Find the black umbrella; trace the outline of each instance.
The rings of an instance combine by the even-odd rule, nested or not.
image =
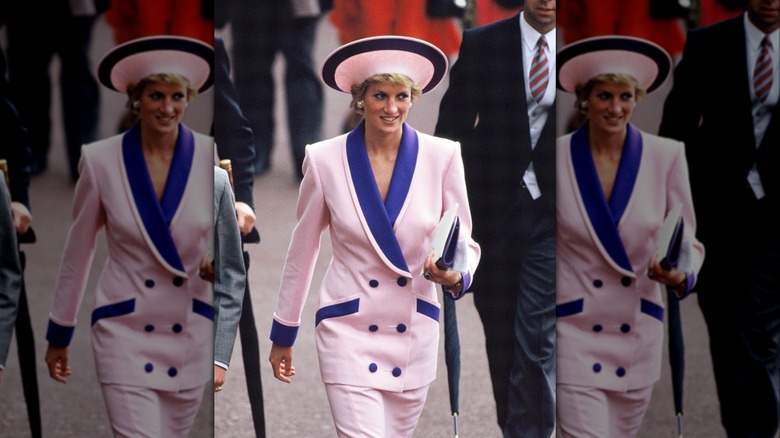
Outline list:
[[[673,292],[668,292],[667,308],[668,312],[668,345],[669,359],[671,367],[674,407],[677,420],[678,438],[683,436],[682,418],[683,414],[683,384],[685,369],[684,344],[680,314],[679,299]]]
[[[458,438],[459,392],[460,368],[461,364],[460,359],[460,345],[457,325],[456,304],[450,293],[443,293],[444,311],[445,361],[448,373],[448,383],[451,411],[454,423],[454,437]]]

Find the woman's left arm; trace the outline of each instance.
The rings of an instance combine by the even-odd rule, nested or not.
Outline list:
[[[464,165],[462,160],[460,144],[455,142],[456,146],[443,181],[443,210],[445,211],[455,204],[459,204],[458,214],[460,222],[459,241],[459,246],[465,246],[464,252],[467,256],[467,268],[456,276],[449,278],[450,282],[443,285],[445,290],[449,292],[457,299],[463,296],[464,292],[470,288],[481,256],[481,249],[478,243],[471,238],[472,226],[472,219],[465,181]],[[452,290],[448,289],[448,285],[455,286]],[[454,278],[457,283],[451,283]]]
[[[703,245],[696,237],[696,220],[690,186],[688,169],[683,143],[677,143],[678,147],[667,177],[667,213],[679,203],[683,204],[681,214],[684,224],[683,253],[683,260],[687,259],[687,263],[672,270],[664,270],[660,265],[657,253],[652,256],[648,267],[648,275],[663,284],[681,298],[686,296],[693,288],[696,282],[696,277],[703,263],[705,250]]]

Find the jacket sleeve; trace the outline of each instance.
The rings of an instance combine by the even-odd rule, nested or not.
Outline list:
[[[5,184],[3,173],[0,171],[0,370],[3,369],[10,345],[18,308],[18,302],[21,291],[22,272],[20,262],[15,230],[10,206],[11,200]]]
[[[73,220],[62,255],[55,293],[53,306],[50,315],[46,338],[51,344],[59,346],[67,346],[71,341],[76,323],[77,314],[83,299],[91,265],[95,253],[97,236],[105,224],[105,214],[96,180],[88,154],[84,153],[80,161],[79,170],[80,176],[76,186],[72,209]]]
[[[321,235],[329,225],[330,215],[325,201],[322,183],[317,168],[316,161],[311,152],[311,147],[307,147],[307,151],[303,166],[304,176],[300,186],[296,214],[298,222],[293,232],[282,275],[270,337],[273,342],[285,346],[293,346],[300,323],[300,319],[310,286],[314,269],[319,252]]]
[[[444,212],[456,203],[460,204],[458,214],[460,221],[459,246],[465,246],[469,268],[463,274],[462,293],[456,299],[460,298],[471,286],[481,255],[481,249],[478,243],[471,238],[472,224],[472,219],[465,181],[464,167],[459,143],[457,145],[443,182],[443,206]]]
[[[237,222],[234,200],[229,184],[227,173],[221,169],[215,167],[214,195],[215,199],[214,224],[214,299],[215,319],[214,360],[229,366],[242,309],[242,304],[246,286],[246,272],[243,257],[240,233]]]

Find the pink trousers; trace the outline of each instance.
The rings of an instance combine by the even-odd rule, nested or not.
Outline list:
[[[637,435],[651,398],[653,385],[626,392],[607,391],[602,389],[562,384],[558,384],[556,398],[560,438],[574,437],[579,438],[631,438]]]

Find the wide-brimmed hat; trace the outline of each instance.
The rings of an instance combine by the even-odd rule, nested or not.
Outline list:
[[[640,38],[612,35],[584,39],[565,46],[556,54],[557,72],[557,88],[574,93],[578,85],[584,85],[596,75],[608,73],[623,73],[631,76],[650,93],[663,84],[670,74],[672,67],[672,59],[665,50],[656,44]]]
[[[364,81],[375,74],[392,73],[405,75],[421,88],[423,94],[433,90],[441,81],[447,72],[448,60],[442,51],[428,42],[415,38],[400,36],[378,36],[357,40],[342,46],[331,53],[324,61],[321,72],[324,83],[335,90],[350,93],[353,85]]]
[[[128,86],[136,84],[151,74],[170,73],[178,74],[184,77],[200,92],[207,90],[214,82],[213,64],[214,60],[214,51],[211,46],[199,40],[177,36],[153,36],[136,39],[119,45],[110,50],[99,63],[97,76],[100,82],[108,88],[125,94]]]

